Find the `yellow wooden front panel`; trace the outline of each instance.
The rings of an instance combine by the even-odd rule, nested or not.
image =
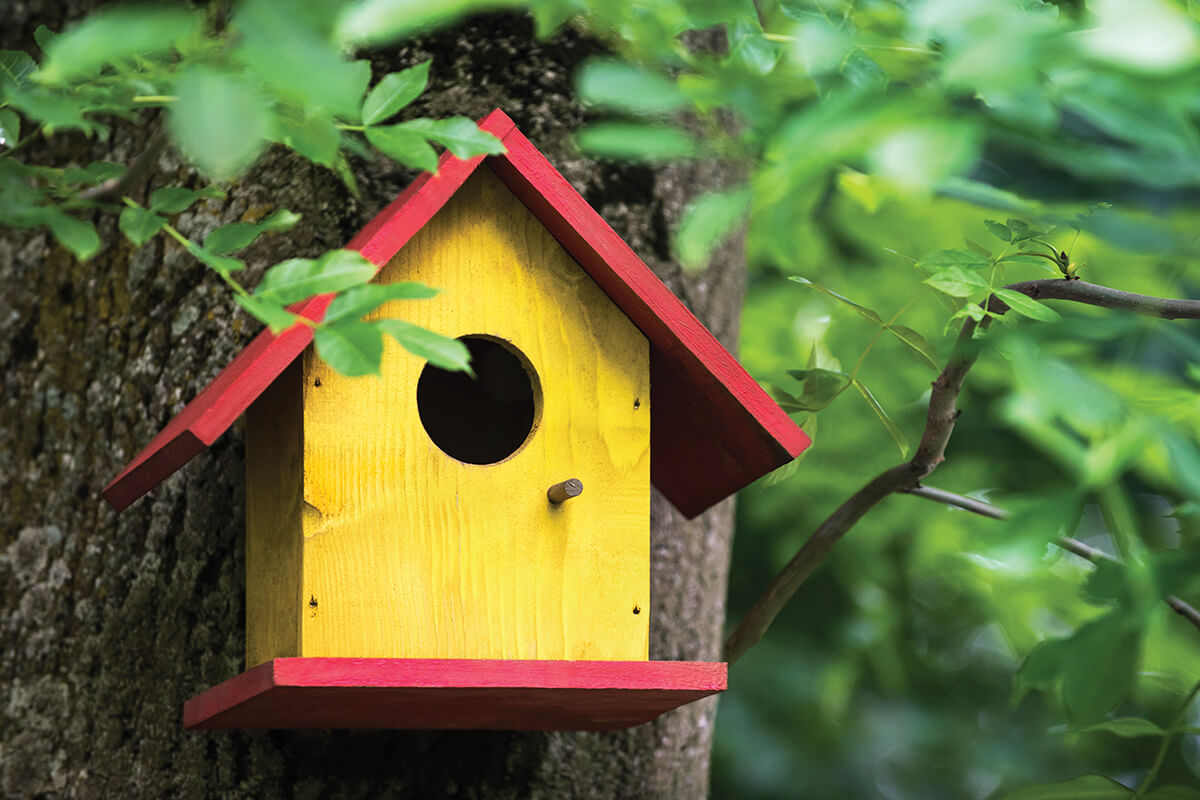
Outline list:
[[[522,449],[498,465],[470,465],[451,459],[430,440],[418,417],[415,388],[425,362],[388,340],[380,378],[341,378],[308,351],[304,371],[305,454],[302,649],[304,656],[642,660],[648,657],[649,555],[649,374],[647,341],[520,202],[486,169],[481,169],[381,272],[380,281],[419,280],[443,290],[435,300],[394,302],[382,311],[452,336],[485,334],[511,342],[531,363],[541,384],[540,420]],[[545,497],[549,485],[571,478],[583,481],[584,493],[556,508]]]

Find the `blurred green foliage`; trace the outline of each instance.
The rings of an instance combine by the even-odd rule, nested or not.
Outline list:
[[[865,517],[779,618],[765,640],[734,668],[717,727],[714,784],[717,797],[1200,798],[1199,632],[1161,602],[1167,593],[1200,604],[1199,330],[1196,322],[1165,322],[1092,307],[1037,302],[1003,288],[1015,281],[1077,279],[1164,297],[1197,297],[1196,203],[1200,186],[1200,9],[1189,0],[567,0],[415,2],[411,0],[308,0],[284,16],[265,0],[245,0],[204,13],[161,7],[104,10],[61,34],[38,31],[42,57],[0,52],[0,224],[48,227],[62,244],[87,259],[101,246],[87,215],[110,207],[92,192],[126,173],[122,165],[39,166],[16,157],[29,139],[72,128],[104,137],[107,119],[165,107],[171,141],[216,180],[239,174],[272,142],[284,145],[352,182],[344,154],[376,150],[416,169],[436,167],[435,143],[462,157],[499,148],[467,120],[394,120],[427,84],[428,63],[372,81],[357,48],[383,45],[479,11],[520,5],[532,13],[539,36],[575,24],[610,42],[614,56],[589,62],[576,78],[580,96],[596,113],[576,142],[592,155],[647,163],[697,159],[740,166],[744,183],[697,198],[680,222],[674,250],[684,267],[702,270],[719,245],[744,227],[751,268],[742,357],[817,442],[805,457],[744,493],[730,589],[730,621],[735,623],[821,520],[869,478],[905,457],[923,428],[930,386],[964,318],[992,321],[958,404],[964,413],[933,485],[1003,506],[1012,516],[1003,523],[910,496],[893,496]],[[278,264],[252,294],[237,283],[239,249],[296,221],[287,214],[214,232],[201,246],[175,229],[169,219],[220,189],[176,186],[142,206],[124,197],[119,227],[136,245],[163,231],[226,279],[244,307],[277,330],[297,322],[285,305],[311,292],[338,291],[337,314],[316,335],[323,356],[348,373],[372,372],[385,334],[429,358],[466,368],[464,351],[395,319],[368,326],[360,317],[393,295],[363,286],[371,267],[350,252]],[[1054,545],[1067,535],[1116,559],[1095,565]],[[1014,312],[996,317],[980,301],[999,296]],[[419,298],[429,289],[408,284],[392,291]]]

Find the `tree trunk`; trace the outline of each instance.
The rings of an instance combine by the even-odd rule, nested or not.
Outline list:
[[[692,798],[706,795],[715,700],[694,703],[637,729],[613,733],[310,731],[184,732],[180,720],[184,699],[241,671],[244,653],[243,436],[239,425],[164,484],[118,517],[98,497],[103,485],[252,338],[260,326],[239,311],[218,279],[163,235],[136,251],[116,230],[114,215],[96,216],[106,247],[91,262],[80,264],[43,232],[0,230],[0,362],[5,366],[0,398],[0,688],[0,789],[6,797],[469,797]],[[569,32],[538,44],[523,17],[488,18],[375,56],[376,75],[434,57],[433,85],[416,112],[436,117],[460,114],[478,118],[499,105],[728,347],[735,343],[744,271],[732,250],[707,274],[686,277],[671,263],[668,237],[688,196],[729,179],[710,170],[637,168],[593,163],[572,152],[568,137],[584,117],[571,96],[571,72],[600,45]],[[287,207],[304,215],[290,234],[265,237],[248,252],[252,283],[271,262],[341,246],[415,176],[384,161],[353,163],[363,196],[356,201],[333,174],[277,148],[230,188],[228,200],[208,202],[180,215],[174,224],[192,239],[225,222]],[[732,500],[689,523],[656,494],[652,506],[651,658],[715,660],[719,655],[732,521]],[[160,122],[149,115],[141,125],[118,125],[106,144],[74,135],[58,135],[32,157],[57,165],[133,160]],[[34,50],[32,31],[41,22],[56,30],[80,13],[79,3],[47,0],[6,8],[0,48]],[[195,175],[169,150],[135,198],[165,184],[200,185]]]

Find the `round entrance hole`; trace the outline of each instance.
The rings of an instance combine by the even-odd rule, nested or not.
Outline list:
[[[525,357],[509,343],[490,337],[474,335],[459,338],[467,346],[476,378],[462,372],[450,372],[427,363],[418,381],[416,398],[420,420],[431,440],[446,454],[460,461],[473,464],[493,464],[504,460],[516,452],[529,437],[535,426],[540,405],[540,388],[533,367]]]

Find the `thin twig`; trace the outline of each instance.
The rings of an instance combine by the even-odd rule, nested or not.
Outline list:
[[[117,199],[128,192],[131,187],[148,175],[153,166],[165,148],[168,140],[165,132],[160,131],[151,138],[145,149],[119,177],[109,179],[77,194],[76,200],[100,202]]]
[[[982,516],[998,520],[1006,520],[1010,518],[1009,511],[985,502],[932,487],[926,486],[920,486],[907,490],[906,493],[963,509]]]
[[[780,611],[827,556],[837,542],[873,507],[894,492],[910,492],[929,497],[928,491],[920,491],[921,482],[945,460],[945,451],[959,414],[956,402],[967,374],[978,357],[979,345],[974,339],[976,331],[987,327],[990,317],[978,324],[970,318],[964,322],[953,352],[944,369],[933,382],[925,428],[912,459],[876,476],[824,520],[787,565],[776,575],[726,641],[723,658],[732,665],[762,637]],[[1064,300],[1170,319],[1200,319],[1200,301],[1161,298],[1125,292],[1077,280],[1049,279],[1010,284],[1006,288],[1036,299]],[[1200,628],[1200,613],[1177,598],[1170,597],[1171,607]],[[996,315],[1005,313],[1009,307],[993,295],[982,303],[985,309]],[[1088,546],[1074,541],[1081,549]]]

